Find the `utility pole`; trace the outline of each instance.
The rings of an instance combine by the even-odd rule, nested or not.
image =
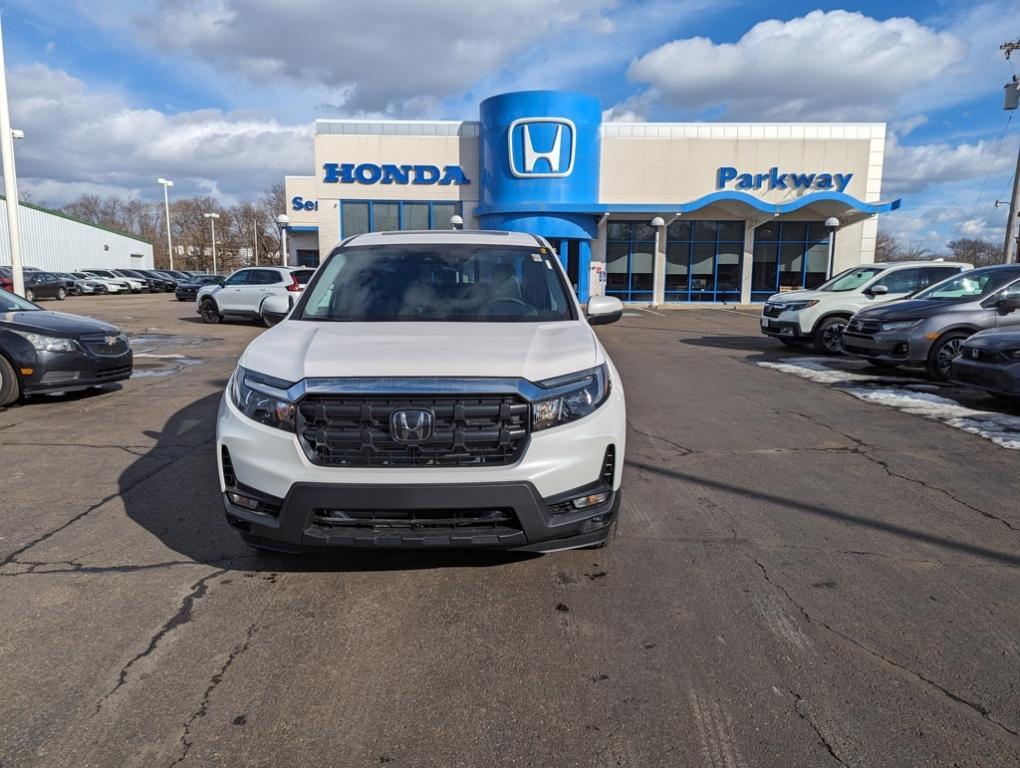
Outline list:
[[[14,141],[15,135],[11,128],[6,80],[6,72],[1,29],[0,32],[0,158],[3,172],[9,248],[11,262],[14,293],[24,296],[25,292],[21,253],[19,209],[14,152]]]
[[[165,213],[167,232],[169,267],[170,271],[174,269],[173,251],[171,231],[170,213],[168,195],[168,188],[173,186],[173,181],[160,177],[156,181],[163,186],[164,190]]]
[[[1011,199],[1003,249],[1004,263],[1012,263],[1016,261],[1017,245],[1016,229],[1018,221],[1018,205],[1020,205],[1020,151],[1018,151],[1017,165],[1014,175]],[[1015,74],[1012,79],[1005,87],[1004,110],[1016,110],[1020,99],[1020,82]],[[1000,50],[1004,51],[1007,61],[1013,52],[1020,51],[1020,38],[1014,41],[1005,43],[1000,46]]]
[[[258,267],[258,219],[257,217],[253,219],[253,243],[254,265]]]

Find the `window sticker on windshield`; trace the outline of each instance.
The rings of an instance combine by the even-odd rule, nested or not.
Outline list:
[[[542,255],[538,253],[532,253],[531,256],[534,262],[541,262],[542,260]]]
[[[553,269],[552,265],[550,261],[546,261],[545,263],[548,269],[551,270]]]

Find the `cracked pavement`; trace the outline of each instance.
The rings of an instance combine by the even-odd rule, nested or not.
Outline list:
[[[625,380],[630,422],[623,516],[610,548],[535,557],[505,554],[352,552],[310,557],[265,556],[243,546],[224,522],[217,493],[213,440],[218,396],[243,346],[262,329],[248,323],[197,324],[189,306],[162,296],[71,298],[59,309],[96,315],[200,362],[167,375],[134,379],[118,391],[42,401],[0,412],[0,491],[4,512],[0,528],[0,681],[0,766],[41,766],[503,766],[1000,766],[1020,763],[1019,633],[1020,521],[1015,454],[977,437],[752,364],[789,354],[758,335],[756,317],[709,308],[633,316],[599,330]]]

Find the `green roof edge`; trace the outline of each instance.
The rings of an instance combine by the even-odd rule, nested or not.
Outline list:
[[[55,210],[33,203],[25,201],[19,201],[19,205],[84,225],[121,236],[149,246],[153,248],[153,243],[144,240],[134,235],[119,230],[85,221],[60,211]],[[6,196],[0,193],[0,200],[6,201]]]

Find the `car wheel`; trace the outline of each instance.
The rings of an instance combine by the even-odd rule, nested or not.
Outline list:
[[[31,289],[27,289],[25,292],[25,299],[31,302],[35,302],[35,292]]]
[[[831,355],[843,354],[843,332],[847,323],[847,319],[843,317],[832,317],[824,320],[818,325],[813,334],[812,341],[814,348],[822,354]]]
[[[20,396],[20,385],[14,369],[5,357],[0,356],[0,407],[8,405],[18,400]]]
[[[948,381],[952,361],[959,356],[962,350],[962,343],[970,334],[963,332],[951,332],[943,335],[934,343],[928,355],[927,370],[931,377],[940,381]]]
[[[220,323],[223,318],[218,309],[214,301],[210,300],[204,300],[200,306],[200,315],[205,322],[211,324]]]
[[[62,301],[67,297],[67,291],[62,287],[58,289],[56,296],[57,300]]]

